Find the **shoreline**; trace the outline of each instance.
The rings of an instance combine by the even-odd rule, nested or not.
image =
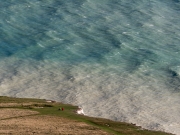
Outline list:
[[[70,123],[75,120],[78,124],[78,122],[83,122],[94,127],[99,128],[95,130],[102,133],[103,135],[105,131],[108,134],[112,134],[110,133],[117,134],[129,134],[131,133],[139,135],[151,134],[156,135],[172,135],[171,133],[167,133],[160,131],[154,131],[141,128],[143,127],[138,126],[135,124],[122,122],[114,121],[107,119],[102,118],[92,117],[85,115],[84,114],[83,109],[81,109],[77,106],[74,106],[70,104],[63,104],[63,103],[52,100],[41,99],[27,98],[20,98],[12,97],[0,96],[0,111],[8,109],[17,109],[34,111],[39,112],[38,116],[44,115],[49,117],[50,116],[54,116],[58,118],[63,118],[70,120]],[[59,110],[59,108],[64,108],[63,110]],[[80,114],[78,114],[78,109],[79,111]],[[22,116],[21,118],[25,117],[26,116]],[[46,128],[49,129],[48,125]],[[1,130],[0,128],[0,132],[1,134]],[[56,124],[58,123],[53,123]],[[18,126],[20,125],[15,125]]]

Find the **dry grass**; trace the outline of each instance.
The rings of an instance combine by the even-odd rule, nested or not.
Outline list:
[[[6,114],[6,118],[8,117],[11,119],[8,119],[0,120],[0,134],[4,134],[23,135],[30,135],[34,134],[43,135],[47,134],[52,135],[87,135],[98,134],[103,135],[107,135],[109,134],[103,131],[98,128],[91,126],[82,122],[79,122],[74,120],[70,120],[65,118],[53,116],[35,115],[33,115],[37,113],[38,112],[25,110],[23,113],[23,110],[13,109],[2,109],[4,110],[0,110],[0,113],[3,112],[3,114],[8,113]],[[19,111],[15,118],[11,118],[9,116],[15,112],[16,112]],[[26,112],[29,115],[31,114],[32,116],[25,116]],[[22,117],[17,117],[17,116],[21,116]]]
[[[16,117],[21,117],[25,116],[38,114],[40,112],[28,110],[17,109],[13,109],[9,108],[10,109],[0,109],[0,120],[13,118]]]

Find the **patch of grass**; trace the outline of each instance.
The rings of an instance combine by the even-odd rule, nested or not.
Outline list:
[[[47,100],[43,99],[39,99],[27,98],[20,98],[10,97],[4,96],[0,96],[0,103],[25,103],[34,102],[43,103]]]
[[[109,132],[109,134],[120,135],[172,135],[172,134],[156,131],[144,130],[140,127],[139,127],[134,124],[130,124],[122,122],[117,122],[110,120],[107,119],[90,117],[76,114],[75,112],[78,108],[77,106],[73,106],[68,104],[56,103],[47,103],[46,100],[34,99],[16,98],[4,97],[0,97],[0,102],[3,101],[3,103],[9,103],[16,102],[20,103],[37,102],[33,104],[27,107],[28,106],[22,106],[19,108],[24,109],[29,109],[34,110],[40,112],[39,116],[40,115],[51,115],[59,117],[61,117],[74,120],[77,121],[84,122],[88,124],[101,129],[107,132]],[[62,112],[61,108],[65,108],[64,109]],[[44,107],[42,108],[37,108],[39,107]]]

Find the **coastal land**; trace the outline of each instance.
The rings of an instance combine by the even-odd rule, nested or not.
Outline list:
[[[91,134],[100,135],[172,135],[172,134],[159,131],[152,131],[144,129],[131,123],[119,122],[101,118],[96,118],[77,113],[79,109],[78,106],[74,106],[69,104],[65,104],[58,102],[50,100],[41,99],[19,98],[0,96],[0,135],[5,135],[9,134],[18,135],[42,135],[46,134],[53,135],[93,135]]]

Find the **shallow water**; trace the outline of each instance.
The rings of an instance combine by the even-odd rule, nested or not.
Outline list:
[[[5,1],[0,3],[0,18],[0,95],[20,97],[29,97],[51,99],[81,106],[86,114],[90,116],[102,117],[114,120],[123,121],[134,123],[148,129],[160,130],[176,134],[180,134],[180,106],[180,54],[180,24],[180,4],[179,0],[164,0],[162,3],[155,0],[139,0],[135,1],[117,0],[99,0],[98,2],[94,0],[80,0],[72,1],[68,0],[64,1],[60,0],[47,0],[43,2],[39,0],[19,0],[18,2],[14,0]]]

